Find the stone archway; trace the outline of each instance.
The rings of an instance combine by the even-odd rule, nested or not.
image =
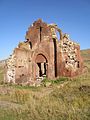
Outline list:
[[[47,68],[48,70],[47,64],[48,62],[46,57],[42,54],[38,54],[36,57],[35,64],[36,62],[36,74],[37,78],[42,77],[47,77]]]

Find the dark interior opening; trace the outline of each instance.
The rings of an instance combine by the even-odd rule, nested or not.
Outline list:
[[[41,78],[42,75],[41,64],[42,63],[37,63],[39,68],[39,75]]]
[[[55,73],[55,77],[57,77],[57,50],[56,39],[53,39],[54,45],[54,63]]]
[[[46,63],[37,63],[37,64],[39,68],[39,77],[41,77],[45,75],[46,75]]]
[[[80,67],[79,60],[77,66],[79,69]]]
[[[31,49],[32,49],[32,44],[30,40],[29,44]]]
[[[40,40],[41,42],[41,37],[42,27],[40,25]]]
[[[44,75],[46,75],[46,63],[44,63]]]

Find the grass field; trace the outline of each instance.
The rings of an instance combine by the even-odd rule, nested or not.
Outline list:
[[[2,84],[0,86],[0,120],[89,120],[90,118],[90,61],[89,56],[87,60],[86,57],[87,55],[88,57],[86,50],[84,53],[84,50],[81,54],[85,57],[84,62],[84,63],[88,68],[89,72],[77,77],[73,78],[74,79],[64,78],[59,78],[57,81],[55,80],[52,82],[45,80],[40,87],[36,87],[22,86]],[[0,72],[1,70],[0,76],[1,82],[3,78],[3,71],[1,67]]]

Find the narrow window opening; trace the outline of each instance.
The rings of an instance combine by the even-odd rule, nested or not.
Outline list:
[[[41,37],[42,27],[40,25],[40,42],[42,38]]]
[[[77,67],[80,68],[80,65],[78,60]]]
[[[32,49],[32,44],[30,40],[29,44],[31,49]]]

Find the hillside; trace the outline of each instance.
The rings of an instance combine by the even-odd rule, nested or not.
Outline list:
[[[87,50],[81,50],[81,56],[83,57],[84,61],[86,61],[90,60],[90,49],[85,49]]]
[[[73,79],[62,77],[52,81],[48,80],[44,80],[41,87],[34,87],[24,86],[14,85],[8,84],[10,85],[4,84],[0,84],[0,120],[89,120],[90,118],[90,49],[86,50],[82,50],[81,53],[84,60],[84,64],[88,67],[89,71],[89,72],[74,78]],[[0,76],[2,75],[3,77],[3,66],[0,70],[1,72]]]
[[[90,71],[90,49],[85,49],[87,50],[81,50],[81,55],[84,61],[84,65],[88,67],[88,71]]]

